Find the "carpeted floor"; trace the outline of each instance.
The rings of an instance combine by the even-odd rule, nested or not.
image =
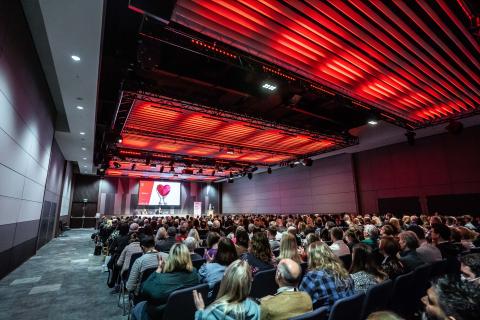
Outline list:
[[[22,320],[33,319],[78,320],[112,319],[119,320],[128,318],[122,316],[122,311],[117,305],[118,295],[111,295],[106,283],[108,273],[101,273],[102,257],[93,255],[94,245],[90,239],[93,229],[69,230],[61,237],[54,239],[39,250],[36,256],[31,258],[14,271],[0,281],[0,319],[17,319]]]

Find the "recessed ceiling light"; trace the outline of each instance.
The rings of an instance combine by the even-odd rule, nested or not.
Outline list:
[[[80,135],[85,135],[85,132],[80,132]]]
[[[87,149],[84,147],[80,148],[84,151]]]
[[[82,166],[85,168],[87,168],[87,165]]]
[[[374,120],[370,120],[369,122],[368,120],[368,124],[374,126],[378,124],[378,121]]]
[[[267,83],[266,83],[262,85],[262,87],[271,91],[274,91],[277,87],[277,86]]]
[[[81,60],[79,56],[75,55],[73,55],[71,56],[72,60],[75,60],[73,61],[77,62]]]
[[[83,106],[79,106],[79,105],[75,107],[79,110],[83,110],[85,108]]]

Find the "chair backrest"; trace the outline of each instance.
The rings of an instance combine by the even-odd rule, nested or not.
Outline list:
[[[320,320],[327,319],[328,313],[328,307],[321,307],[312,311],[289,319],[290,320]]]
[[[430,280],[429,282],[432,266],[432,265],[427,263],[422,265],[418,267],[414,270],[414,278],[413,283],[415,284],[414,288],[415,292],[415,300],[419,300],[425,295],[428,288],[430,284]]]
[[[352,296],[341,299],[335,302],[332,308],[329,316],[329,320],[362,320],[361,317],[362,308],[365,297],[365,293],[360,293]]]
[[[361,319],[365,319],[370,313],[377,311],[386,309],[388,304],[389,300],[393,287],[393,281],[389,279],[371,288],[367,291],[362,310],[362,314]]]
[[[432,263],[430,277],[430,279],[434,279],[435,278],[440,277],[446,274],[447,272],[448,263],[446,259],[444,260],[436,261]]]
[[[407,313],[414,304],[415,295],[412,289],[415,275],[414,271],[399,276],[395,279],[392,292],[389,303],[390,308],[398,313],[403,315]]]
[[[143,253],[141,252],[137,253],[132,254],[130,259],[129,266],[127,270],[122,276],[123,276],[125,281],[129,278],[129,274],[132,267],[135,261],[143,255]]]
[[[196,253],[203,257],[205,253],[206,248],[202,247],[198,247],[200,248],[195,248],[194,251]]]
[[[302,271],[302,277],[307,273],[308,269],[308,262],[303,262],[300,264]]]
[[[206,302],[209,288],[207,284],[201,284],[196,286],[180,289],[175,291],[171,293],[168,299],[164,310],[163,319],[167,320],[172,319],[194,319],[196,308],[194,303],[193,294],[193,290],[195,290],[201,294],[204,300]]]
[[[343,263],[344,267],[348,270],[349,270],[352,260],[352,256],[349,254],[345,255],[339,256],[340,259]]]
[[[147,280],[147,279],[152,273],[156,271],[157,267],[152,267],[154,268],[149,268],[143,271],[141,279],[141,282],[139,283],[142,283]]]
[[[195,259],[197,260],[192,260],[192,263],[194,267],[198,270],[200,269],[200,267],[207,261],[204,259]]]
[[[250,295],[250,297],[259,299],[268,295],[272,295],[276,293],[278,286],[275,281],[276,269],[266,270],[257,272],[253,280]]]
[[[215,283],[213,287],[210,291],[211,291],[211,296],[209,296],[206,302],[206,305],[208,305],[212,303],[216,298],[218,294],[220,287],[221,281],[219,281]]]

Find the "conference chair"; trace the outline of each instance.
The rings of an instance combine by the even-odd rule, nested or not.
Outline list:
[[[349,270],[350,266],[351,266],[352,258],[351,254],[349,254],[345,255],[339,256],[340,260],[342,261],[345,268],[345,269]]]
[[[167,320],[174,319],[194,319],[196,308],[194,303],[193,294],[193,290],[195,290],[202,295],[204,301],[207,301],[207,297],[209,288],[208,284],[201,284],[196,286],[180,289],[175,291],[171,293],[168,299],[164,310],[163,319]]]
[[[250,295],[250,297],[254,298],[259,299],[268,295],[272,295],[276,293],[278,286],[275,281],[276,269],[269,269],[271,270],[260,271],[256,274],[253,280]]]
[[[440,277],[446,274],[447,273],[448,263],[446,259],[438,261],[436,261],[432,263],[431,267],[430,280]]]
[[[198,271],[203,264],[207,262],[206,261],[205,259],[195,259],[197,260],[192,260],[192,264],[197,270]]]
[[[221,281],[217,281],[214,286],[210,291],[209,294],[211,291],[211,295],[209,295],[207,301],[206,305],[208,305],[212,303],[216,298],[218,294],[220,287]]]
[[[366,293],[365,299],[363,305],[361,315],[361,319],[365,319],[367,316],[373,312],[386,309],[388,304],[389,300],[393,287],[393,280],[387,279],[381,283],[369,289]]]
[[[196,253],[203,257],[205,253],[206,248],[202,247],[198,247],[200,248],[195,248],[194,251]]]
[[[390,297],[389,304],[390,309],[402,315],[409,315],[413,306],[415,303],[414,299],[415,299],[414,283],[413,283],[415,276],[415,271],[410,272],[399,276],[395,279],[392,293]]]
[[[323,320],[327,319],[328,315],[328,308],[326,307],[321,307],[319,308],[314,310],[298,316],[291,318],[288,319],[290,320]]]
[[[140,296],[142,295],[136,296],[133,292],[129,292],[128,301],[128,312],[127,310],[128,316],[128,320],[130,320],[132,307],[133,308],[139,302],[145,300]],[[143,283],[147,280],[150,275],[157,270],[157,267],[152,267],[154,268],[149,268],[143,271],[141,278],[140,284],[140,288],[141,287]]]
[[[365,293],[360,293],[349,297],[341,299],[335,302],[331,310],[328,320],[362,320],[361,317],[362,308],[365,297]]]
[[[128,280],[130,272],[131,269],[135,261],[143,255],[143,253],[135,253],[131,255],[129,266],[127,270],[123,273],[119,274],[120,280],[120,288],[117,306],[123,309],[123,316],[127,315],[127,311],[126,302],[125,296],[129,294],[126,290],[126,284]]]
[[[425,295],[428,288],[429,288],[430,284],[429,280],[432,268],[431,264],[426,263],[418,267],[414,270],[414,281],[413,279],[415,294],[415,300],[418,301]]]

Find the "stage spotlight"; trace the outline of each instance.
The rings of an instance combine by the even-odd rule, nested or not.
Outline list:
[[[267,89],[271,91],[272,91],[276,90],[277,86],[269,83],[264,83],[262,86],[262,88]]]
[[[378,123],[378,121],[376,120],[372,120],[374,119],[370,120],[369,119],[368,124],[372,126],[376,126]]]
[[[272,170],[270,166],[269,166],[267,170],[267,173],[270,174],[272,173]]]
[[[164,168],[163,164],[160,169],[160,173],[163,173],[164,169]]]
[[[252,172],[248,172],[247,176],[249,180],[251,180],[253,176]]]
[[[415,139],[416,133],[412,131],[408,131],[405,133],[406,139],[407,137],[407,142],[410,146],[414,146],[415,144]]]
[[[121,164],[117,162],[113,162],[114,167],[117,169],[121,168]]]
[[[309,158],[307,158],[303,160],[303,165],[308,167],[312,166],[313,162],[313,160]]]
[[[228,178],[228,183],[234,183],[234,179],[232,178]]]
[[[118,143],[122,143],[123,142],[123,138],[122,135],[118,135],[117,140]]]
[[[463,130],[463,124],[460,122],[453,119],[452,119],[446,127],[445,129],[451,134],[452,134],[456,135],[461,133]]]

